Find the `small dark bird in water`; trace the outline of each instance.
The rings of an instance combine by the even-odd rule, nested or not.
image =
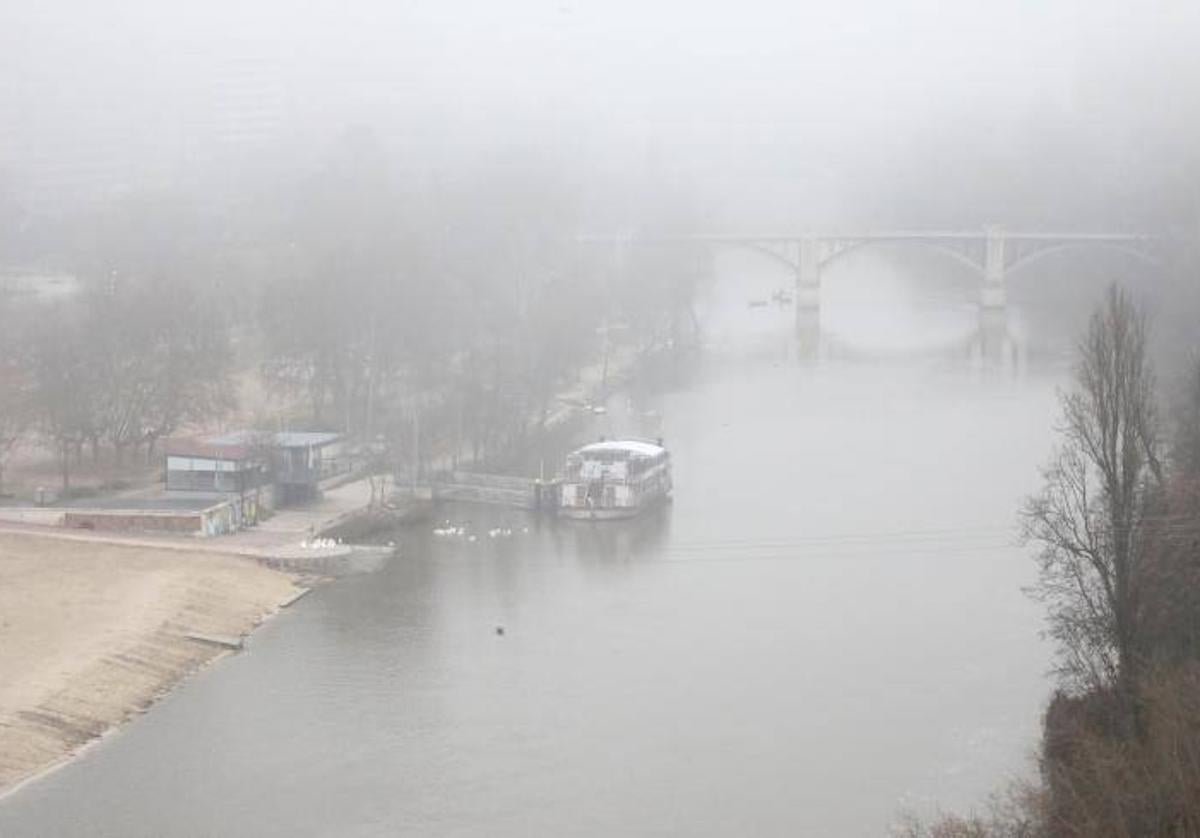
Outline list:
[[[503,636],[505,634],[505,630],[503,626],[496,626],[495,630],[495,634],[499,636]]]

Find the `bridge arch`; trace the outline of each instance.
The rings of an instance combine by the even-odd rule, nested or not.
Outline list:
[[[1124,242],[1098,240],[1094,241],[1064,241],[1046,245],[1019,256],[1007,264],[1005,271],[1010,275],[1024,270],[1044,257],[1058,253],[1078,250],[1083,248],[1107,250],[1122,254],[1153,268],[1162,268],[1162,261],[1144,248],[1140,248]]]
[[[686,242],[708,246],[711,250],[729,248],[758,253],[787,268],[795,276],[795,298],[798,329],[801,321],[810,324],[819,320],[821,272],[847,254],[875,244],[912,244],[947,256],[963,266],[980,279],[980,304],[982,308],[1002,312],[1007,303],[1006,280],[1008,274],[1022,271],[1049,254],[1086,247],[1102,247],[1119,252],[1153,266],[1161,264],[1155,252],[1159,237],[1124,233],[1013,233],[994,226],[975,231],[903,231],[830,234],[804,233],[797,235],[679,235],[641,239],[642,242]],[[585,241],[615,242],[620,246],[632,243],[629,238],[581,237]]]
[[[757,254],[785,267],[793,274],[797,274],[800,269],[798,255],[794,257],[786,253],[782,253],[768,245],[752,241],[739,242],[732,241],[725,243],[716,243],[710,244],[710,250],[721,248],[728,250],[735,250]]]
[[[842,259],[846,255],[859,252],[867,248],[878,246],[910,245],[948,257],[958,264],[963,266],[980,280],[985,279],[985,266],[982,261],[951,245],[934,240],[927,241],[915,239],[904,239],[864,238],[864,239],[852,241],[836,249],[820,261],[820,269],[824,271]]]

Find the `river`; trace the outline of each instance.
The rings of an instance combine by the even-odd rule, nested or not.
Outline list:
[[[1050,690],[1038,608],[1019,589],[1033,579],[1033,562],[1016,541],[1016,509],[1049,452],[1063,358],[1020,354],[992,364],[963,349],[977,322],[965,289],[924,295],[881,263],[862,266],[863,282],[829,281],[823,358],[796,359],[788,311],[745,304],[776,281],[747,268],[749,280],[720,282],[703,309],[708,347],[677,382],[616,396],[595,430],[617,431],[658,421],[675,461],[675,501],[659,513],[629,524],[548,524],[493,510],[454,508],[444,514],[480,534],[478,541],[436,537],[425,527],[399,535],[399,555],[381,570],[322,586],[253,636],[246,651],[195,677],[126,729],[0,804],[0,835],[7,836],[721,836],[878,836],[902,809],[970,808],[1011,777],[1032,773],[1039,717]],[[512,538],[487,538],[488,527],[512,526]]]

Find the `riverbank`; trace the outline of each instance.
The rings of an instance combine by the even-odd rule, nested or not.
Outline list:
[[[142,711],[187,676],[226,653],[221,646],[195,639],[196,635],[239,637],[246,634],[298,592],[290,577],[247,559],[202,550],[163,550],[152,547],[81,541],[0,532],[0,794],[66,760],[82,747]]]
[[[190,674],[227,652],[197,637],[240,637],[295,596],[299,589],[276,566],[314,573],[350,550],[369,552],[371,548],[316,548],[309,543],[318,534],[347,537],[371,525],[371,481],[359,479],[329,488],[319,500],[304,507],[282,509],[256,527],[210,540],[156,533],[97,533],[64,529],[44,520],[14,514],[0,524],[0,795],[68,760],[82,748],[141,712]],[[602,400],[607,390],[625,379],[636,365],[633,352],[615,352],[606,371],[601,363],[583,368],[575,385],[559,397],[558,408],[547,417],[549,428],[565,427],[573,416],[592,413],[579,406]],[[387,512],[389,522],[422,515],[425,507],[418,499],[405,499],[401,509]]]

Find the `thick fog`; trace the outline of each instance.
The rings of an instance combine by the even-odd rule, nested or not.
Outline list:
[[[1147,226],[1194,211],[1195,193],[1181,181],[1196,170],[1200,112],[1200,8],[1191,2],[1103,3],[1068,0],[1037,2],[645,3],[631,0],[520,2],[81,2],[12,3],[0,12],[0,175],[5,191],[41,209],[146,187],[213,185],[213,173],[312,164],[347,127],[368,127],[403,167],[429,172],[465,161],[500,164],[514,152],[553,160],[591,181],[634,170],[643,183],[668,183],[694,197],[708,225],[751,229],[874,224],[904,227],[978,223]]]
[[[248,835],[881,835],[901,812],[975,811],[1011,778],[1026,778],[1012,830],[962,824],[895,835],[1200,835],[1200,639],[1200,314],[1200,1],[1150,0],[0,0],[0,835],[9,836]],[[1114,827],[1029,830],[1050,818]]]

